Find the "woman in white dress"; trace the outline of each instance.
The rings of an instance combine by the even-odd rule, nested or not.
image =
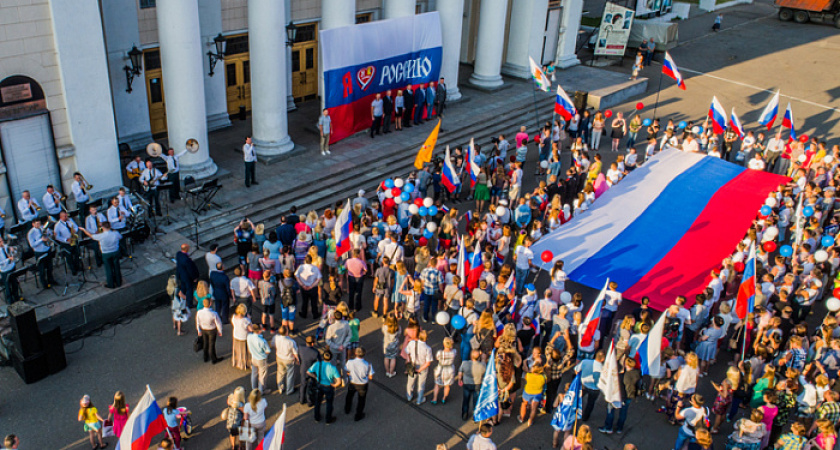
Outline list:
[[[450,336],[443,339],[443,349],[436,352],[436,358],[438,365],[435,369],[434,373],[435,377],[435,388],[434,386],[432,405],[436,405],[440,389],[443,388],[443,395],[441,400],[441,404],[445,404],[450,392],[450,388],[454,381],[456,373],[455,362],[457,355],[457,351],[453,349],[454,345],[454,341]]]

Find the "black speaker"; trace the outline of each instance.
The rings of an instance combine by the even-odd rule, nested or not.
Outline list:
[[[588,96],[588,92],[584,91],[575,91],[574,100],[574,105],[579,114],[583,115],[583,111],[587,109]]]
[[[8,312],[12,329],[12,337],[17,351],[23,358],[27,358],[41,352],[42,348],[39,329],[37,323],[34,307],[21,301],[12,304],[8,308]]]
[[[55,327],[41,334],[41,341],[46,355],[50,374],[55,374],[66,368],[67,364],[63,342],[60,327]]]
[[[36,354],[26,358],[21,355],[15,350],[12,353],[12,362],[15,369],[26,384],[31,384],[46,378],[49,374],[49,368],[47,354],[42,352]]]

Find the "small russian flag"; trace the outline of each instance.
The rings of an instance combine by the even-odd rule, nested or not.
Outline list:
[[[795,128],[793,115],[792,110],[790,103],[788,103],[783,119],[782,126],[790,129],[790,134],[789,141],[793,141],[797,139],[797,136]]]
[[[451,194],[457,189],[460,184],[460,179],[452,164],[450,157],[449,147],[447,146],[445,153],[443,169],[442,170],[441,182]]]
[[[737,134],[742,139],[745,134],[741,122],[737,116],[733,107],[730,118],[730,125]]]
[[[496,259],[499,265],[503,265],[505,260],[505,257],[502,255],[497,251],[496,250],[495,255]],[[511,276],[511,278],[512,280],[513,276]]]
[[[537,318],[533,318],[535,319],[532,319],[530,327],[535,331],[535,336],[539,336],[540,332],[540,326],[539,321]]]
[[[708,116],[711,120],[713,127],[713,132],[716,134],[722,134],[726,131],[727,123],[725,114],[725,110],[715,96],[714,96],[708,112]]]
[[[667,50],[665,53],[665,57],[662,68],[662,73],[676,81],[680,89],[685,90],[686,88],[684,81],[675,63]]]
[[[469,210],[465,213],[465,217],[468,223],[468,224],[472,222],[473,218],[473,214],[471,210]]]
[[[494,320],[494,324],[498,335],[502,333],[504,329],[504,324],[497,318],[499,317],[495,317]]]
[[[450,211],[450,208],[445,205],[441,205],[441,207],[439,209],[445,213],[447,213],[447,215]]]

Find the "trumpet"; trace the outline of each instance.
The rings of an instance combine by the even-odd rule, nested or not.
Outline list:
[[[59,205],[60,209],[69,214],[63,202],[68,198],[64,195],[59,195],[59,194],[55,192],[54,191],[52,195],[55,203]]]
[[[82,189],[85,190],[91,190],[93,189],[93,185],[88,182],[87,181],[85,177],[81,173],[79,174],[82,180],[83,184]]]
[[[42,210],[42,208],[38,205],[34,203],[32,199],[30,199],[29,202],[29,206],[34,208],[38,212]]]

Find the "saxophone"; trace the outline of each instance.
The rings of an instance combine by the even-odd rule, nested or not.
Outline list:
[[[76,246],[78,242],[78,235],[73,228],[68,224],[66,224],[71,235],[69,239],[68,240],[68,245],[72,246]]]

